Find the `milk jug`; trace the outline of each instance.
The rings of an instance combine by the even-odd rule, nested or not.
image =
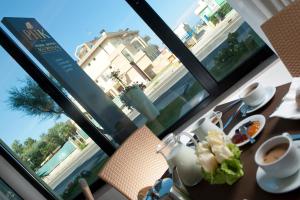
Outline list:
[[[162,141],[162,143],[158,145],[157,149],[157,153],[161,153],[168,163],[170,172],[176,167],[180,178],[184,185],[189,186],[193,186],[200,182],[201,178],[201,168],[199,164],[197,164],[197,157],[193,148],[187,146],[180,141],[180,138],[184,135],[188,136],[194,143],[197,147],[197,143],[192,136],[187,133],[181,133],[177,135],[171,134],[167,135]]]

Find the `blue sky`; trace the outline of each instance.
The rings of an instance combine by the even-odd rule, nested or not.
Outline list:
[[[127,4],[124,0],[88,0],[84,1],[74,0],[49,0],[45,1],[35,0],[2,0],[0,10],[0,18],[5,17],[35,17],[45,28],[62,46],[69,54],[73,57],[76,46],[97,36],[102,29],[104,29],[109,32],[127,28],[134,30],[140,30],[141,36],[148,35],[152,38],[151,42],[161,46],[162,43],[140,18]],[[52,127],[55,121],[50,119],[44,120],[28,116],[21,112],[9,110],[6,103],[7,97],[7,92],[11,87],[20,85],[26,74],[4,50],[0,46],[0,73],[2,78],[0,80],[0,138],[10,145],[14,139],[18,139],[22,141],[28,137],[38,138],[39,134],[47,132],[48,128]],[[193,13],[197,5],[197,0],[149,0],[147,1],[166,22],[173,30],[180,22],[187,22],[193,25],[198,19]],[[1,25],[2,29],[5,26]]]

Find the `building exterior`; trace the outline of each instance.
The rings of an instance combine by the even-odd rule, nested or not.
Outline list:
[[[113,98],[118,95],[121,90],[123,89],[121,85],[110,78],[110,73],[113,71],[120,70],[120,76],[125,84],[129,85],[135,82],[143,83],[145,84],[154,78],[161,69],[155,60],[160,59],[161,52],[159,51],[157,46],[147,43],[151,39],[147,37],[142,38],[137,31],[122,30],[117,32],[108,32],[102,31],[100,36],[91,41],[79,45],[76,49],[75,55],[78,60],[77,61],[79,65],[99,86],[104,92]]]
[[[201,35],[201,34],[196,33],[190,26],[190,25],[184,23],[180,23],[174,30],[174,32],[179,38],[187,47],[191,47],[195,45],[198,41]]]
[[[199,0],[198,4],[200,5],[194,10],[195,15],[199,16],[202,20],[203,21],[207,24],[209,24],[209,18],[213,15],[219,10],[221,6],[225,4],[227,2],[224,0]]]

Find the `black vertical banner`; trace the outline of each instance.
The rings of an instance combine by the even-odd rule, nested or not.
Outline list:
[[[106,133],[110,135],[119,143],[120,143],[130,135],[136,128],[134,124],[110,99],[77,64],[72,58],[51,36],[34,18],[23,18],[5,17],[1,21],[28,50],[49,72],[54,78],[58,80],[63,87],[82,105],[84,109],[90,113],[98,123],[102,126]]]

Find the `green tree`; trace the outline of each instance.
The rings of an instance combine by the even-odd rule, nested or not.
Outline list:
[[[234,32],[235,33],[229,33],[227,38],[226,41],[228,45],[226,48],[221,49],[217,55],[217,56],[214,57],[215,65],[221,67],[223,67],[224,64],[232,62],[235,59],[239,59],[247,50],[247,48],[244,42],[242,41],[238,41],[238,33]]]
[[[52,151],[54,151],[57,147],[61,146],[65,143],[64,139],[60,136],[58,132],[51,132],[50,134],[49,129],[47,134],[45,134],[42,138],[41,136],[41,140],[47,142],[47,146],[50,151],[46,154],[50,155]]]
[[[28,77],[22,81],[23,85],[20,87],[15,87],[11,88],[8,92],[8,103],[9,107],[13,110],[17,110],[22,111],[28,115],[33,116],[41,116],[44,118],[59,118],[64,112],[48,94],[43,91],[35,81]]]
[[[38,169],[45,158],[45,155],[42,154],[41,149],[42,145],[39,141],[38,143],[36,143],[25,151],[24,154],[24,158],[26,160],[24,161],[28,163],[30,168],[35,171],[36,170]]]
[[[22,143],[18,140],[14,140],[11,147],[12,147],[12,149],[15,153],[21,157],[22,157],[24,151],[24,147]]]
[[[53,127],[48,130],[48,134],[60,135],[58,136],[63,139],[64,143],[65,142],[71,137],[75,135],[76,135],[76,127],[69,121],[65,122],[62,122],[56,123]]]
[[[25,148],[30,147],[32,147],[36,142],[36,140],[30,137],[28,137],[24,142],[24,144]]]
[[[41,165],[45,160],[48,156],[53,156],[55,152],[59,147],[63,146],[68,139],[76,134],[76,127],[69,121],[65,122],[60,122],[55,124],[52,128],[48,129],[47,133],[41,134],[40,139],[36,140],[30,137],[28,137],[22,144],[19,140],[15,140],[12,145],[13,150],[31,169],[35,170],[39,169]]]

